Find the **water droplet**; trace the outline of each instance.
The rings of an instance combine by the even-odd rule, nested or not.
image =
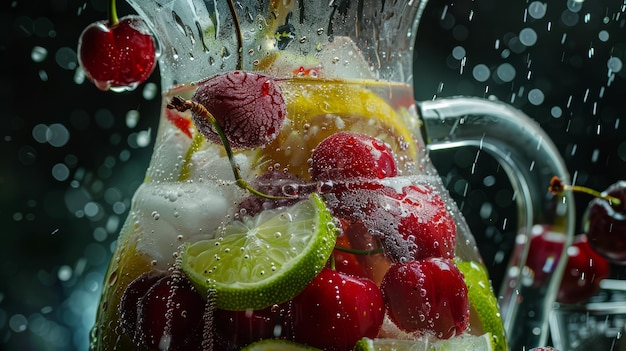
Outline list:
[[[622,60],[620,58],[616,57],[611,57],[607,62],[607,66],[611,72],[620,72],[623,66]]]
[[[35,62],[40,62],[44,61],[47,57],[48,52],[46,48],[39,46],[34,46],[31,52],[31,59]]]
[[[504,64],[499,65],[497,69],[496,70],[496,74],[499,79],[503,82],[510,82],[514,79],[516,75],[516,71],[515,69],[511,64],[507,63],[502,63]]]
[[[539,1],[534,1],[528,5],[528,13],[532,18],[537,19],[543,18],[545,16],[547,8],[547,4],[545,4]]]
[[[135,128],[139,120],[140,115],[138,111],[133,109],[128,111],[127,112],[125,117],[126,125],[129,128]]]
[[[488,67],[484,64],[478,64],[473,68],[472,73],[474,79],[480,82],[484,82],[488,80],[490,76],[490,71]]]
[[[519,35],[519,39],[522,44],[528,47],[532,46],[536,43],[538,36],[537,38],[537,33],[531,28],[525,28],[520,31]]]
[[[160,215],[157,211],[153,211],[151,214],[151,215],[154,220],[158,220],[160,219]]]
[[[533,89],[529,91],[528,95],[528,99],[530,103],[537,106],[542,104],[545,98],[544,93],[539,89]]]

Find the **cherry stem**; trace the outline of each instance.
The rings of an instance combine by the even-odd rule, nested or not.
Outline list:
[[[223,130],[215,118],[203,105],[191,100],[186,100],[179,96],[174,96],[167,105],[167,108],[176,110],[180,112],[184,112],[188,110],[197,115],[207,119],[209,121],[220,138],[230,163],[237,186],[255,195],[268,199],[279,200],[289,198],[284,196],[275,196],[266,194],[259,191],[253,187],[241,176],[239,168],[235,161],[233,153],[229,142]],[[200,133],[196,133],[192,141],[192,145],[187,152],[179,179],[186,180],[190,174],[189,166],[191,157],[201,146],[205,138]]]
[[[334,249],[336,250],[352,254],[359,255],[371,255],[375,254],[382,253],[384,252],[383,248],[378,248],[370,250],[364,250],[349,248],[341,246],[335,246]]]
[[[552,193],[556,195],[562,194],[566,191],[569,191],[585,193],[593,196],[597,198],[603,199],[607,201],[612,205],[619,206],[622,202],[619,198],[605,194],[590,188],[584,186],[564,184],[559,177],[555,176],[551,180],[549,190]]]
[[[243,70],[243,41],[242,32],[240,24],[233,0],[229,0],[228,3],[229,9],[233,18],[236,33],[237,37],[238,51],[238,55],[237,70]]]
[[[116,0],[109,0],[109,6],[108,17],[109,27],[111,27],[115,26],[119,23],[119,19],[117,14],[116,5]]]

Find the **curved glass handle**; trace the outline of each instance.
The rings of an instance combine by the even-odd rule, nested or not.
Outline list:
[[[544,283],[537,286],[528,275],[532,274],[525,266],[532,227],[536,225],[549,226],[551,234],[561,235],[566,248],[572,241],[575,222],[574,200],[571,194],[556,197],[547,192],[552,176],[557,176],[569,184],[569,176],[562,159],[549,137],[532,119],[508,105],[477,98],[460,97],[421,102],[420,107],[429,151],[469,146],[473,146],[490,154],[498,161],[510,180],[514,191],[518,210],[518,235],[515,248],[500,290],[500,306],[510,349],[515,351],[546,345],[548,334],[548,318],[555,300],[566,260],[558,260],[558,264],[547,272],[548,276]]]

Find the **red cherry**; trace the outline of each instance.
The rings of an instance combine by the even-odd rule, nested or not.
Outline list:
[[[139,307],[139,302],[145,295],[150,288],[159,280],[169,274],[163,271],[151,271],[143,274],[133,280],[126,288],[121,298],[119,306],[120,322],[123,332],[133,340],[136,340],[138,311]]]
[[[626,181],[619,181],[608,188],[602,193],[615,197],[622,202],[618,205],[612,203],[606,199],[596,198],[591,201],[588,206],[588,225],[587,236],[591,247],[598,253],[613,262],[622,263],[626,262]]]
[[[381,183],[365,181],[367,182],[349,182],[336,184],[329,194],[325,196],[327,204],[335,216],[353,223],[361,222],[367,229],[370,235],[377,236],[389,256],[396,261],[434,257],[453,258],[456,241],[456,226],[454,221],[447,211],[445,204],[439,195],[431,188],[425,185],[404,184],[395,184],[388,186]]]
[[[214,313],[213,322],[216,349],[223,350],[239,350],[243,347],[253,342],[264,339],[279,338],[286,338],[291,334],[289,318],[289,310],[290,302],[271,306],[262,310],[232,311],[217,309]]]
[[[526,262],[526,267],[530,269],[533,274],[533,286],[537,287],[545,283],[546,279],[554,272],[561,256],[565,245],[565,235],[558,233],[552,232],[549,226],[541,225],[532,226],[530,242]],[[520,253],[523,248],[523,244],[519,244],[515,251]]]
[[[292,301],[292,327],[294,341],[323,349],[329,351],[345,351],[352,350],[357,341],[364,337],[372,338],[376,337],[382,325],[385,311],[381,291],[372,281],[347,275],[330,269],[326,268]]]
[[[132,89],[149,78],[156,65],[155,44],[147,26],[139,16],[126,16],[110,27],[108,21],[101,21],[95,22],[86,27],[80,36],[78,44],[78,60],[84,71],[87,78],[93,82],[98,89],[105,91],[109,89],[125,90]]]
[[[122,298],[122,326],[124,331],[143,350],[190,350],[201,349],[204,334],[204,316],[206,303],[187,278],[180,274],[164,274],[157,280],[153,273],[146,273],[135,280],[126,290]],[[137,317],[135,321],[131,320],[133,316]]]
[[[608,277],[610,272],[610,265],[608,261],[594,251],[590,246],[586,234],[581,234],[576,237],[574,243],[567,250],[567,262],[566,266],[558,294],[557,301],[565,303],[575,303],[585,301],[599,290],[599,282],[603,279]]]
[[[432,258],[392,265],[383,279],[381,287],[386,306],[391,320],[401,329],[406,331],[423,333],[432,332],[437,338],[446,339],[462,333],[467,329],[469,322],[469,308],[468,291],[462,275],[451,259]]]
[[[209,78],[198,83],[198,88],[194,95],[192,100],[204,106],[213,116],[223,131],[231,147],[236,148],[252,148],[265,145],[275,139],[280,131],[286,114],[286,107],[281,88],[272,77],[257,73],[242,71],[234,71]],[[210,121],[203,116],[193,113],[192,118],[197,128],[205,137],[213,142],[221,144],[221,140]]]
[[[355,178],[378,179],[397,176],[397,166],[392,152],[389,146],[383,142],[375,138],[362,134],[347,132],[340,132],[331,135],[320,142],[312,153],[312,166],[310,172],[313,180],[342,180]]]
[[[403,239],[411,243],[410,252],[414,260],[431,257],[453,258],[456,241],[456,225],[453,219],[449,214],[441,197],[429,187],[422,185],[411,185],[403,188],[401,194],[396,193],[395,198],[399,200],[408,215],[401,217],[398,227],[399,232]]]

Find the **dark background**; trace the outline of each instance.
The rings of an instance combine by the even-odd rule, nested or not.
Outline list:
[[[101,93],[77,72],[76,45],[79,34],[88,23],[106,17],[106,1],[34,0],[5,0],[0,6],[0,213],[0,350],[85,350],[104,273],[114,241],[127,212],[133,192],[142,180],[153,145],[148,137],[155,135],[159,102],[158,73],[132,93]],[[620,1],[548,2],[481,0],[431,1],[423,15],[416,46],[415,66],[416,100],[462,95],[496,98],[511,104],[537,120],[554,140],[575,182],[602,190],[622,177],[626,168],[626,111],[621,105],[626,96],[626,71],[618,64],[626,62],[625,6]],[[502,266],[493,261],[494,251],[511,240],[514,219],[513,204],[506,199],[508,183],[489,156],[466,150],[434,153],[433,160],[481,244],[486,262],[496,275]],[[575,195],[581,217],[588,196]],[[120,15],[132,12],[123,2],[118,3]],[[480,77],[481,68],[489,74],[486,80]]]

